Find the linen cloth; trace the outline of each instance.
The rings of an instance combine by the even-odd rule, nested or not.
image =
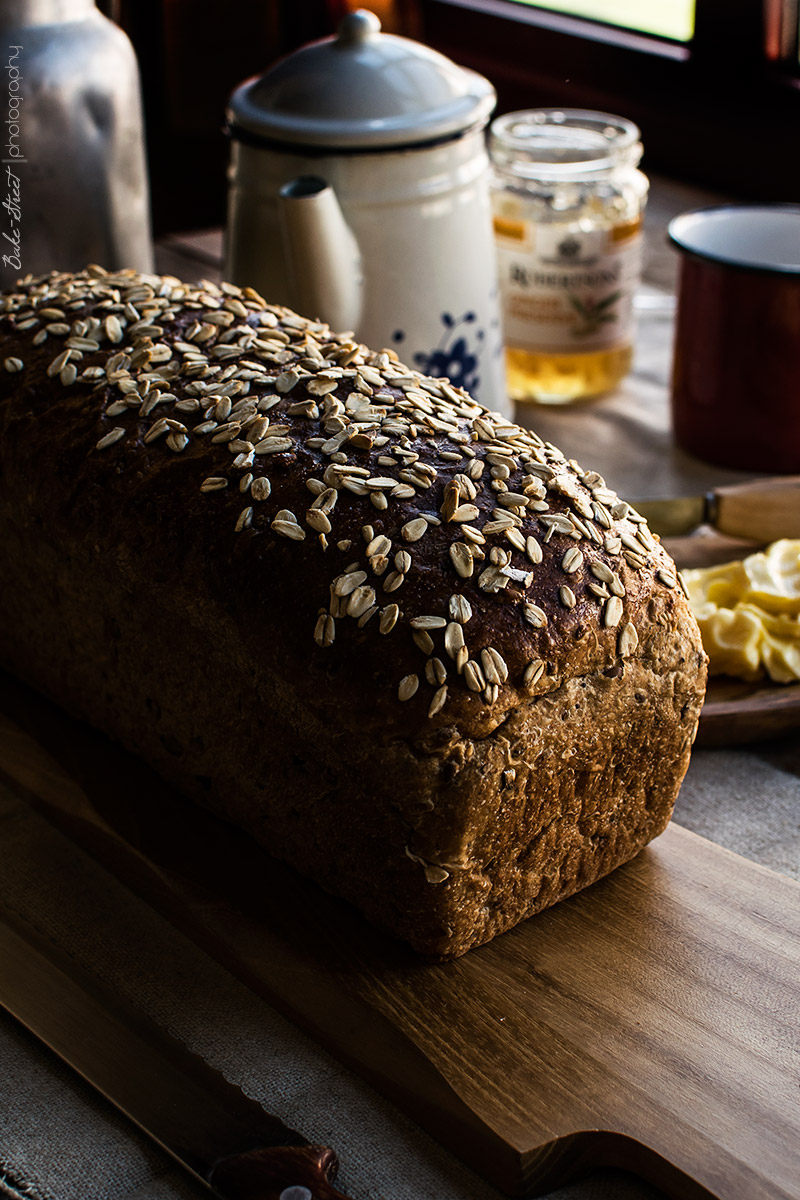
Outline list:
[[[83,963],[264,1106],[314,1141],[335,1146],[342,1164],[338,1185],[355,1200],[495,1200],[501,1196],[206,955],[37,814],[15,793],[0,785],[0,899],[14,907]],[[208,1194],[7,1015],[0,1011],[0,1196],[28,1200],[183,1200]],[[620,493],[630,498],[675,495],[744,477],[695,462],[672,447],[666,387],[674,319],[668,293],[651,288],[644,289],[634,373],[611,396],[567,410],[528,410],[521,419],[584,465],[599,470]],[[679,798],[674,819],[695,832],[781,873],[800,878],[800,740],[792,733],[775,742],[719,750],[697,749]],[[556,1200],[656,1200],[656,1190],[620,1172],[598,1172],[581,1182],[550,1194]]]

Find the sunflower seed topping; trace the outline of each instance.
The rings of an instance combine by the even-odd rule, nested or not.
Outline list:
[[[253,479],[250,489],[250,493],[253,499],[257,501],[263,501],[269,498],[271,491],[271,483],[268,477],[264,476],[260,476]]]
[[[433,686],[440,686],[445,683],[447,676],[447,670],[442,660],[436,657],[430,657],[426,663],[425,670],[425,675],[427,682]]]
[[[493,647],[489,647],[482,650],[480,655],[482,668],[486,679],[489,684],[502,684],[508,679],[508,667],[501,654]]]
[[[473,557],[468,545],[462,542],[455,542],[450,545],[449,550],[450,559],[459,576],[463,578],[469,578],[473,575],[474,567],[474,562]]]
[[[395,604],[388,604],[381,612],[379,626],[381,634],[388,634],[395,626],[400,614],[399,606]]]
[[[467,623],[472,617],[472,608],[468,600],[462,594],[454,594],[449,597],[448,608],[450,614],[453,619],[463,625]]]
[[[203,481],[200,487],[200,491],[204,493],[221,490],[228,486],[228,482],[226,478],[217,476],[210,476]]]
[[[629,622],[619,630],[617,649],[620,657],[629,657],[637,650],[639,641],[637,632],[635,626]]]
[[[125,428],[121,426],[117,426],[113,428],[96,443],[96,449],[101,450],[106,448],[114,444],[125,436],[126,432]]]
[[[335,633],[335,622],[332,616],[327,613],[323,610],[318,617],[314,633],[314,639],[321,647],[326,648],[333,644]]]
[[[523,616],[526,621],[535,628],[545,628],[549,622],[546,614],[542,608],[532,603],[525,603],[522,607]]]
[[[422,615],[422,616],[412,618],[409,623],[412,629],[419,630],[433,630],[443,628],[448,624],[443,617]]]
[[[543,631],[583,599],[581,621],[617,630],[617,652],[622,659],[636,652],[639,635],[624,615],[625,576],[629,568],[672,589],[682,584],[643,518],[604,483],[541,438],[477,407],[467,394],[445,380],[424,379],[389,351],[373,353],[350,337],[266,303],[254,291],[227,284],[184,285],[172,279],[92,268],[74,275],[59,274],[22,281],[0,303],[23,349],[3,360],[6,373],[30,371],[32,358],[83,403],[94,396],[108,432],[94,444],[99,450],[126,438],[126,462],[146,449],[146,468],[159,456],[181,453],[190,488],[208,494],[238,485],[243,505],[234,527],[306,543],[307,551],[332,564],[324,583],[331,597],[307,597],[309,575],[302,574],[297,597],[316,611],[315,643],[332,645],[336,620],[341,620],[340,641],[365,628],[355,646],[369,654],[369,638],[407,625],[416,646],[429,658],[420,678],[436,689],[429,710],[435,716],[445,704],[448,687],[470,691],[485,705],[496,704],[511,663],[527,689],[546,676],[545,651]],[[491,608],[498,603],[517,628],[521,665],[511,640],[471,651],[491,626]],[[446,606],[423,599],[439,568],[451,573]],[[573,586],[557,585],[549,568],[539,572],[545,543]],[[276,538],[249,536],[238,543],[240,553],[270,552]],[[226,534],[232,536],[233,514],[220,499]],[[403,614],[391,593],[409,597]],[[258,469],[272,457],[271,480]],[[99,365],[83,366],[82,360],[96,353]],[[344,566],[349,554],[362,554],[361,561]],[[412,547],[427,536],[423,552]]]
[[[623,615],[623,606],[622,601],[617,595],[612,595],[606,602],[603,612],[603,623],[606,628],[612,628],[618,625]]]
[[[567,573],[576,573],[583,565],[584,561],[584,557],[582,553],[578,548],[573,546],[566,551],[561,562],[562,569]]]
[[[271,523],[271,528],[281,536],[291,540],[300,541],[305,540],[306,535],[304,530],[299,526],[295,514],[289,510],[281,509]]]
[[[486,682],[479,664],[474,660],[468,660],[463,669],[463,674],[466,685],[471,692],[481,693],[486,685]]]
[[[428,631],[424,629],[418,629],[413,631],[412,636],[415,644],[424,654],[428,655],[432,654],[434,647],[434,643]]]
[[[404,677],[400,682],[398,689],[398,699],[402,702],[410,700],[416,693],[419,687],[419,678],[415,673]]]
[[[401,534],[404,540],[408,542],[414,542],[420,539],[426,532],[428,528],[428,522],[418,517],[407,522],[401,529]]]
[[[532,687],[537,683],[544,673],[545,667],[545,663],[540,659],[535,659],[528,663],[523,674],[523,683],[526,688]]]

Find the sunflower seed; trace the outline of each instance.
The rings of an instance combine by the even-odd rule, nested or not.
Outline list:
[[[462,627],[459,623],[454,621],[447,624],[445,634],[445,648],[448,654],[452,659],[457,660],[461,651],[465,644],[464,635]]]
[[[305,540],[306,535],[304,530],[299,526],[295,514],[289,510],[281,509],[271,523],[271,528],[278,534],[291,540]]]
[[[627,657],[635,653],[638,646],[638,635],[635,626],[629,622],[620,629],[617,646],[620,657]]]
[[[603,623],[606,628],[611,628],[617,626],[623,614],[623,606],[622,601],[617,595],[612,595],[606,602],[603,614]]]
[[[123,340],[124,333],[122,325],[118,317],[114,314],[110,314],[105,320],[103,325],[106,336],[112,343],[118,343]]]
[[[373,607],[375,600],[375,590],[371,587],[362,585],[356,588],[348,597],[347,610],[347,614],[352,617],[361,617],[369,608]]]
[[[417,692],[419,685],[419,680],[417,674],[412,674],[404,677],[400,682],[398,689],[398,699],[403,702],[412,698]]]
[[[582,553],[577,547],[573,546],[566,551],[562,559],[561,564],[562,569],[567,573],[576,573],[583,565],[584,561],[584,557]]]
[[[239,532],[251,526],[253,517],[253,508],[249,506],[242,510],[236,522],[235,531]]]
[[[473,557],[468,545],[462,542],[455,542],[449,546],[449,554],[452,562],[459,576],[463,578],[469,578],[473,575],[474,567],[474,562]]]
[[[662,568],[656,572],[657,579],[668,588],[675,588],[677,581],[676,576],[669,570]]]
[[[464,666],[463,671],[464,678],[467,688],[471,691],[478,693],[484,690],[486,682],[481,669],[477,662],[473,660],[468,660]]]
[[[315,509],[319,509],[327,514],[333,510],[336,504],[338,497],[338,492],[333,488],[321,485],[316,497],[311,507]],[[313,481],[317,483],[320,481]]]
[[[368,558],[374,555],[388,555],[392,545],[391,540],[384,535],[378,535],[371,538],[366,548],[366,554]]]
[[[432,638],[427,630],[414,630],[412,634],[413,639],[418,648],[427,655],[433,654],[434,644]]]
[[[415,517],[411,521],[407,521],[401,530],[403,541],[419,541],[422,535],[427,532],[428,524],[424,517]]]
[[[320,613],[316,623],[314,634],[314,639],[320,647],[327,648],[333,643],[335,636],[335,622],[332,616],[323,611]]]
[[[342,597],[349,596],[353,591],[367,580],[367,573],[360,570],[355,570],[344,573],[336,578],[331,586],[334,595]]]
[[[449,599],[448,606],[449,612],[453,619],[461,624],[467,623],[472,618],[472,608],[468,600],[463,596],[459,594],[452,594]]]
[[[481,663],[486,680],[491,684],[500,684],[506,681],[508,677],[508,667],[502,655],[492,646],[481,650]]]
[[[577,602],[575,594],[572,589],[565,585],[562,585],[558,590],[559,599],[564,608],[570,609],[574,608]]]
[[[535,685],[543,675],[545,668],[545,663],[539,659],[530,661],[525,669],[523,677],[523,683],[525,687],[531,687]]]
[[[428,630],[444,628],[447,624],[446,619],[435,616],[423,615],[411,619],[409,623],[412,629],[419,630]]]
[[[394,557],[394,565],[396,570],[404,574],[408,573],[411,567],[412,563],[411,555],[406,550],[400,550]]]
[[[204,493],[223,489],[228,486],[228,481],[224,477],[210,476],[203,481],[200,487],[200,491]]]
[[[126,431],[124,427],[118,426],[113,428],[96,443],[96,449],[101,450],[111,446],[125,436]]]
[[[428,718],[435,716],[443,707],[446,701],[448,689],[446,685],[442,685],[435,693],[428,711]]]
[[[63,367],[68,363],[72,353],[68,348],[60,353],[57,357],[53,359],[47,368],[47,376],[51,378],[60,373]]]
[[[254,448],[256,454],[262,456],[285,452],[291,450],[293,445],[292,439],[287,437],[269,437],[257,443]]]
[[[379,626],[381,634],[389,634],[396,624],[400,614],[399,607],[395,604],[390,604],[381,610]]]
[[[541,563],[543,555],[542,548],[534,536],[528,536],[525,541],[525,545],[526,553],[529,559],[533,564],[537,564]]]
[[[547,626],[548,622],[547,616],[543,609],[536,605],[531,603],[524,603],[522,607],[522,611],[524,619],[535,628],[543,628]]]
[[[143,436],[143,440],[144,444],[148,444],[166,433],[169,429],[166,419],[162,418],[154,422]]]
[[[254,479],[250,488],[250,493],[253,499],[260,501],[266,500],[271,495],[271,483],[268,477],[261,476]]]
[[[469,503],[459,505],[455,510],[449,519],[454,522],[459,523],[469,522],[476,519],[480,514],[480,509],[474,504]]]
[[[325,534],[330,533],[332,528],[330,520],[324,512],[318,509],[311,507],[306,514],[306,523],[316,532]]]
[[[387,592],[391,592],[398,589],[403,584],[405,577],[404,573],[396,571],[387,576],[383,583],[383,589]]]
[[[15,373],[21,371],[24,366],[23,360],[17,357],[10,356],[4,359],[4,366],[6,370],[11,373]]]
[[[447,676],[447,670],[442,660],[436,657],[432,657],[426,662],[425,671],[425,675],[427,682],[434,686],[440,686],[445,683]]]

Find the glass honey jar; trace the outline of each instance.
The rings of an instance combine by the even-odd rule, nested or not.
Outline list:
[[[489,148],[493,167],[492,202],[502,308],[508,387],[513,400],[553,405],[569,404],[609,391],[628,373],[632,359],[634,327],[633,299],[641,275],[642,223],[649,182],[638,166],[642,152],[639,128],[628,120],[600,112],[563,109],[540,109],[510,113],[496,119],[490,127]]]

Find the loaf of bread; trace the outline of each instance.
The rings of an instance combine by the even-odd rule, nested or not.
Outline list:
[[[454,957],[584,887],[632,857],[667,825],[688,760],[705,686],[705,655],[674,565],[641,518],[603,482],[532,433],[482,409],[446,380],[425,378],[397,361],[237,287],[93,269],[26,280],[3,298],[0,415],[0,623],[3,666],[146,759],[183,791],[250,832],[268,849],[428,956]]]

